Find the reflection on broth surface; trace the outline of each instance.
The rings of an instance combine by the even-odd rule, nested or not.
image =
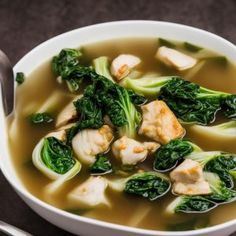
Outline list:
[[[73,213],[109,222],[148,229],[165,230],[183,230],[196,229],[221,223],[236,218],[236,202],[222,205],[206,213],[198,214],[177,213],[172,215],[166,214],[165,210],[168,204],[177,197],[170,192],[163,196],[153,201],[123,192],[115,192],[110,188],[106,188],[106,195],[110,202],[109,206],[105,205],[92,208],[76,207],[67,197],[68,193],[88,179],[90,172],[88,166],[82,164],[82,169],[75,177],[66,182],[60,191],[50,194],[44,188],[52,181],[41,173],[32,163],[32,151],[40,139],[55,129],[55,121],[47,124],[31,124],[29,116],[37,112],[49,112],[55,119],[60,112],[76,95],[68,91],[66,84],[59,84],[51,69],[51,61],[47,61],[29,75],[25,83],[17,87],[16,96],[16,109],[14,115],[8,118],[9,136],[9,142],[13,162],[19,176],[23,183],[30,192],[42,200],[57,207]],[[156,74],[160,76],[178,75],[200,85],[210,89],[236,94],[236,67],[229,63],[225,66],[207,60],[195,71],[187,70],[179,71],[166,66],[154,57],[159,46],[157,39],[131,39],[120,39],[83,46],[82,51],[83,55],[81,59],[83,64],[90,65],[93,59],[102,56],[108,56],[111,60],[121,54],[133,54],[141,59],[141,63],[137,68],[139,77],[147,73]],[[236,153],[236,137],[232,135],[229,137],[217,136],[202,132],[190,125],[183,124],[187,131],[185,138],[200,146],[205,151],[222,151]],[[113,167],[113,172],[103,176],[109,180],[126,177],[136,172],[135,168],[130,171],[119,169],[120,163],[109,150],[108,155]],[[205,58],[217,55],[204,49],[194,53],[184,49],[181,43],[177,43],[176,49],[195,58]],[[138,164],[138,169],[153,171],[154,157],[152,153],[143,163]],[[225,122],[225,118],[217,117],[215,124]],[[136,139],[140,141],[154,141],[140,136]],[[118,133],[115,133],[114,142],[118,137]],[[82,88],[79,93],[83,93]]]

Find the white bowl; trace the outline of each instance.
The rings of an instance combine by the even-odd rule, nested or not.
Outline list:
[[[74,48],[86,44],[115,38],[134,37],[160,37],[167,38],[179,41],[188,41],[192,43],[212,50],[226,56],[232,61],[236,62],[236,47],[231,43],[220,37],[206,31],[187,26],[172,23],[151,21],[121,21],[119,22],[114,22],[99,24],[78,29],[68,32],[53,38],[39,45],[22,58],[14,67],[14,72],[22,71],[27,75],[35,69],[42,63],[56,54],[63,48],[68,47]],[[20,197],[36,212],[41,216],[50,222],[66,230],[75,234],[93,236],[91,235],[116,236],[150,235],[161,236],[207,235],[210,236],[226,236],[236,230],[236,219],[219,225],[199,230],[176,232],[158,231],[135,228],[105,222],[71,214],[62,210],[56,208],[38,199],[29,192],[26,189],[17,175],[11,160],[8,148],[8,143],[6,125],[2,107],[0,107],[0,128],[1,132],[0,149],[0,166],[3,173]]]

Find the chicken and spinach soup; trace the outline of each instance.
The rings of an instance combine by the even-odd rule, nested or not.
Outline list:
[[[30,192],[45,202],[71,213],[119,224],[148,229],[176,231],[197,229],[211,226],[236,218],[236,190],[235,186],[236,168],[236,67],[223,56],[187,42],[175,42],[160,38],[146,39],[118,39],[84,46],[78,49],[68,48],[63,49],[29,75],[24,75],[24,71],[16,74],[17,85],[16,112],[8,118],[10,147],[15,167],[22,181]]]

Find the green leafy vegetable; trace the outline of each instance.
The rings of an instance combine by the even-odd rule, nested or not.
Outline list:
[[[41,156],[44,163],[48,168],[55,172],[59,174],[64,174],[70,170],[75,164],[75,160],[73,158],[72,153],[72,149],[68,146],[64,144],[64,143],[53,137],[49,137],[44,139],[43,147],[42,149]]]
[[[99,174],[97,175],[106,174],[112,172],[112,166],[108,158],[108,157],[103,154],[98,154],[96,158],[96,160],[90,168],[90,172],[93,174]]]
[[[89,128],[99,128],[103,123],[103,116],[108,115],[114,125],[118,127],[121,127],[120,132],[130,137],[134,136],[136,132],[136,128],[141,120],[140,115],[136,109],[134,105],[138,105],[143,103],[147,100],[143,97],[138,95],[131,91],[127,90],[119,85],[114,83],[102,76],[100,76],[93,71],[90,71],[90,80],[93,82],[85,88],[83,97],[76,101],[74,104],[76,108],[80,114],[80,119],[78,122],[78,129]]]
[[[54,181],[45,186],[44,193],[52,194],[59,191],[64,185],[64,183],[72,178],[78,173],[79,173],[81,169],[81,165],[79,161],[73,158],[73,155],[71,147],[66,145],[61,141],[54,137],[46,137],[41,139],[35,147],[32,154],[32,159],[34,166],[46,176]]]
[[[229,171],[235,169],[236,167],[236,155],[226,154],[222,154],[213,158],[207,162],[204,169],[207,171],[212,172],[218,174],[220,178],[225,184],[227,188],[233,188],[234,184],[232,177]]]
[[[159,38],[158,41],[159,41],[159,45],[161,46],[165,46],[171,48],[176,48],[176,45],[170,41],[163,38]]]
[[[78,126],[78,129],[93,128],[100,128],[103,124],[103,118],[102,111],[99,105],[100,104],[97,104],[96,100],[91,97],[87,97],[85,94],[83,97],[74,102],[74,104],[76,108],[80,115],[80,119],[77,126]]]
[[[209,57],[203,58],[201,58],[210,62],[211,63],[213,63],[218,64],[216,65],[223,67],[221,68],[226,68],[228,64],[228,59],[224,56],[212,56],[214,57]]]
[[[143,97],[114,83],[106,77],[109,77],[107,67],[108,59],[103,57],[95,60],[95,68],[101,75],[97,73],[90,67],[83,66],[79,64],[80,51],[72,49],[63,49],[58,56],[54,57],[53,60],[52,65],[54,73],[61,76],[65,80],[69,81],[71,87],[73,85],[73,91],[77,91],[79,87],[80,82],[85,79],[90,84],[85,88],[83,97],[74,102],[76,108],[80,115],[80,119],[71,129],[67,130],[68,143],[70,142],[73,136],[78,130],[86,128],[100,128],[103,124],[103,116],[108,115],[114,125],[120,127],[120,132],[130,137],[134,136],[136,132],[136,128],[141,120],[140,115],[135,106],[143,103],[147,100]]]
[[[99,57],[93,60],[93,63],[96,73],[103,76],[108,79],[112,81],[113,81],[113,79],[110,73],[109,68],[109,61],[108,57],[104,56],[100,56],[102,57]]]
[[[183,159],[183,157],[191,153],[194,149],[190,142],[179,139],[171,140],[168,144],[164,145],[155,152],[154,169],[158,171],[162,171],[162,172],[171,170],[172,169],[176,166],[179,161]]]
[[[166,102],[170,108],[177,116],[179,118],[185,122],[192,123],[196,123],[204,125],[208,124],[214,121],[216,112],[221,108],[220,104],[222,97],[226,97],[226,93],[211,90],[201,87],[198,85],[188,81],[183,80],[180,78],[175,77],[167,83],[167,85],[161,88],[159,99],[160,99]]]
[[[195,123],[205,125],[212,123],[215,119],[216,112],[221,109],[221,101],[227,97],[231,96],[230,94],[218,91],[209,90],[194,83],[184,80],[180,77],[176,76],[170,76],[168,77],[155,77],[148,79],[143,78],[134,80],[127,79],[125,84],[128,88],[132,89],[136,92],[148,96],[158,96],[158,99],[165,101],[170,108],[175,114],[176,116],[184,122],[191,123]]]
[[[83,78],[80,73],[80,69],[78,74],[78,72],[77,66],[78,68],[79,66],[79,59],[82,55],[80,51],[73,49],[62,49],[58,56],[53,57],[52,64],[52,69],[56,76],[61,76],[62,80],[66,80],[68,87],[70,91],[74,92],[78,91],[79,88]]]
[[[234,190],[228,189],[223,181],[221,181],[221,180],[217,174],[208,172],[204,172],[204,177],[206,181],[210,184],[211,189],[213,193],[205,197],[217,203],[231,202],[231,201],[235,200],[236,196],[236,192]]]
[[[174,201],[169,204],[166,210],[167,212],[171,214],[176,213],[181,213],[179,212],[186,213],[204,213],[209,211],[216,207],[217,205],[216,203],[204,197],[198,196],[183,196],[176,198]]]
[[[198,52],[204,48],[188,43],[189,42],[184,42],[183,45],[185,49],[189,51],[194,53]]]
[[[134,138],[136,134],[136,130],[142,119],[140,114],[136,109],[134,105],[131,101],[131,99],[127,90],[123,89],[122,90],[118,90],[119,101],[118,102],[119,106],[123,109],[126,119],[126,124],[120,127],[119,130],[120,136],[124,136],[125,135],[128,137]]]
[[[162,196],[167,193],[170,188],[171,185],[168,179],[164,176],[156,173],[150,172],[145,172],[137,174],[136,174],[130,177],[127,182],[126,182],[124,191],[127,193],[132,194],[139,195],[152,201]]]
[[[232,188],[234,184],[233,181],[232,176],[231,176],[229,171],[232,170],[236,169],[236,155],[234,154],[230,154],[217,151],[213,152],[202,152],[192,153],[186,157],[184,158],[188,158],[198,162],[203,166],[205,171],[212,172],[218,174],[220,178],[225,184],[227,188]]]
[[[16,75],[15,81],[16,79],[16,81],[19,85],[23,83],[25,79],[24,73],[22,72],[17,72]]]
[[[230,119],[236,120],[236,95],[232,95],[228,96],[224,99],[222,101],[221,106],[224,111],[225,116]]]
[[[206,215],[204,218],[198,218],[194,217],[186,221],[175,223],[170,223],[167,227],[168,230],[173,231],[178,231],[193,230],[200,229],[208,227],[210,222],[209,223],[209,219]]]
[[[199,131],[203,133],[213,133],[211,134],[216,135],[228,137],[236,137],[236,120],[232,120],[234,121],[227,121],[227,122],[212,126],[206,126],[196,125],[192,126],[193,129],[197,131]]]
[[[71,68],[73,68],[79,64],[79,57],[81,56],[81,52],[77,50],[73,49],[62,49],[58,56],[54,56],[52,62],[52,69],[55,74],[65,79],[71,72]]]
[[[44,112],[45,113],[38,113],[32,114],[30,118],[32,123],[36,124],[45,123],[51,123],[53,120],[52,116],[48,113]]]

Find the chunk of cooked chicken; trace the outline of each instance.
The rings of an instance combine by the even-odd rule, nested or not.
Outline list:
[[[73,101],[72,101],[64,107],[57,117],[56,122],[56,127],[59,127],[65,125],[74,119],[78,116],[78,114],[74,105],[73,102],[82,97],[82,95],[77,96]]]
[[[173,192],[177,194],[190,195],[200,195],[209,194],[213,191],[211,191],[209,183],[205,181],[203,173],[203,170],[201,166],[198,162],[188,159],[187,159],[182,163],[170,173],[170,177],[173,182],[174,180],[173,191]]]
[[[132,69],[137,66],[141,62],[140,58],[137,57],[132,55],[127,54],[124,54],[120,55],[113,60],[111,64],[111,73],[118,81],[122,79],[130,73],[131,69]]]
[[[148,142],[142,143],[135,140],[127,137],[128,136],[123,136],[123,137],[115,141],[112,146],[112,151],[114,155],[116,158],[121,160],[122,164],[127,165],[134,165],[145,160],[148,154],[154,152],[158,148],[161,146],[157,143],[153,142]]]
[[[108,185],[107,181],[104,177],[98,176],[97,177],[91,176],[90,178],[70,192],[68,195],[68,199],[72,205],[76,205],[75,206],[84,208],[85,207],[94,207],[100,205],[109,205],[109,203],[106,197],[105,192],[106,189]]]
[[[150,154],[155,152],[160,146],[160,144],[155,142],[143,142],[144,147],[148,150],[148,154],[149,152]]]
[[[189,69],[190,68],[196,65],[197,61],[197,59],[196,59],[178,51],[174,49],[169,48],[164,46],[161,46],[158,50],[155,56],[155,57],[168,66],[174,67],[175,68],[180,71]]]
[[[80,130],[72,140],[72,146],[75,153],[78,158],[82,163],[87,164],[92,164],[95,162],[95,158],[97,154],[102,153],[107,151],[111,142],[113,139],[113,133],[111,128],[107,125],[103,125],[101,128],[97,129],[85,129],[81,131]]]
[[[143,120],[141,126],[138,133],[146,136],[154,140],[163,144],[167,143],[171,140],[177,138],[183,137],[185,133],[185,130],[181,125],[178,120],[173,113],[166,104],[165,102],[156,100],[154,101],[149,103],[145,105],[141,106],[142,111],[143,115]]]
[[[173,181],[178,182],[192,183],[197,181],[203,179],[203,171],[201,166],[199,163],[199,162],[191,160],[192,159],[186,159],[177,167],[170,173],[170,176]]]
[[[173,184],[173,192],[177,194],[184,195],[206,195],[212,193],[211,189],[210,188],[209,183],[204,180],[200,181],[192,183],[184,183],[180,182],[176,183]]]

